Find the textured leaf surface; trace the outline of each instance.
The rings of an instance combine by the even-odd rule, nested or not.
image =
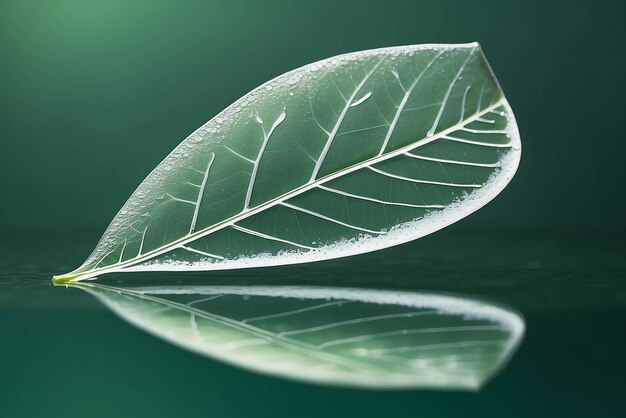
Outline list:
[[[232,287],[217,286],[122,288],[84,282],[74,285],[93,294],[126,320],[162,338],[187,349],[252,370],[287,378],[324,384],[356,386],[381,389],[398,388],[424,388],[476,390],[505,365],[521,341],[525,328],[524,321],[514,312],[485,302],[458,297],[422,293],[340,288],[260,286]]]
[[[380,49],[345,55],[314,63],[278,77],[247,94],[185,139],[141,184],[113,220],[90,257],[75,271],[56,280],[82,279],[118,270],[173,270],[192,269],[209,270],[286,264],[319,260],[366,252],[416,239],[456,221],[483,206],[505,187],[517,168],[520,156],[520,141],[513,114],[477,43],[462,45],[425,45]]]

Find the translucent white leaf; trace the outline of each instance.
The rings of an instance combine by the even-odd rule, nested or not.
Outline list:
[[[90,257],[74,272],[57,277],[55,281],[79,280],[114,271],[167,270],[213,270],[299,263],[352,255],[400,244],[436,231],[472,213],[495,197],[515,175],[522,149],[514,116],[478,44],[458,45],[421,45],[380,49],[344,55],[317,62],[282,75],[247,94],[189,136],[145,179],[112,221]]]

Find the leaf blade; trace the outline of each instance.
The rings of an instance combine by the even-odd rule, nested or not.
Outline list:
[[[186,139],[150,174],[116,216],[91,256],[75,272],[57,277],[57,281],[86,278],[113,271],[154,269],[219,269],[304,262],[356,254],[415,239],[458,220],[492,199],[512,177],[519,161],[520,142],[514,117],[477,44],[436,48],[420,46],[376,50],[329,59],[280,76],[245,96]],[[351,202],[330,209],[331,214],[297,206],[295,202],[340,182],[369,180],[363,169],[394,179],[374,180],[390,191],[387,196],[355,193],[339,188],[345,199],[361,196],[360,203]],[[384,231],[352,222],[354,216],[373,222],[364,215],[367,204],[387,202],[423,211],[398,213],[399,207],[383,209]],[[471,166],[493,169],[488,183],[450,182],[450,172]],[[383,240],[374,245],[363,245],[372,235],[382,236],[402,224],[407,239]],[[399,163],[402,158],[414,160],[413,176],[390,172],[382,167]],[[416,150],[426,150],[445,141],[452,156],[414,156]],[[301,215],[287,214],[295,224],[288,229],[278,221],[277,205],[300,211]],[[244,222],[273,215],[273,232],[257,230]],[[482,203],[457,205],[461,200],[476,201],[476,196],[489,182],[491,190],[478,199]],[[484,148],[496,152],[489,161],[479,161],[487,157],[469,148]],[[429,227],[427,220],[436,210],[447,214]],[[420,184],[402,195],[394,190],[408,190],[404,181]],[[253,230],[254,239],[244,239],[232,229],[245,233]],[[328,105],[315,111],[313,102],[326,99]],[[316,216],[335,227],[317,223],[303,215]],[[348,95],[341,91],[339,78],[350,87]],[[433,80],[439,76],[449,81],[443,88]],[[408,117],[415,112],[429,112],[419,119]],[[202,252],[218,256],[197,259]],[[230,246],[234,252],[226,254],[223,249]],[[407,74],[413,77],[405,89]],[[458,187],[458,193],[442,189]],[[433,158],[441,168],[433,169]],[[298,160],[295,155],[307,155]]]

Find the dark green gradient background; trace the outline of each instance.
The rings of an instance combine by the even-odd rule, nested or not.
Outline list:
[[[626,305],[625,92],[625,9],[623,0],[566,1],[516,0],[254,1],[0,0],[0,330],[0,417],[312,417],[504,417],[613,417],[623,411]],[[366,255],[306,265],[228,272],[161,274],[115,274],[101,280],[164,280],[170,283],[194,279],[233,284],[322,285],[412,289],[484,297],[520,310],[527,320],[527,336],[508,368],[478,394],[425,391],[372,392],[305,385],[250,373],[176,348],[125,323],[91,297],[77,290],[48,286],[52,274],[65,273],[83,262],[116,212],[146,175],[187,135],[245,93],[269,79],[307,63],[341,53],[386,46],[425,43],[459,43],[479,40],[516,114],[523,142],[522,163],[512,183],[491,204],[453,226],[416,242]]]
[[[523,145],[522,162],[517,176],[505,192],[483,210],[462,222],[465,227],[500,226],[588,230],[625,230],[624,113],[624,1],[250,1],[0,1],[0,183],[0,230],[45,229],[94,229],[94,241],[135,188],[153,167],[193,130],[254,87],[293,68],[340,53],[402,44],[480,42],[498,77],[518,119]]]

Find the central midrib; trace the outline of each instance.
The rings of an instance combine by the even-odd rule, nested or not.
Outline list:
[[[166,245],[115,265],[90,270],[80,273],[69,280],[81,280],[92,277],[102,273],[114,272],[163,254],[171,250],[179,248],[200,238],[210,234],[256,214],[268,208],[299,195],[324,183],[355,171],[367,166],[375,164],[400,155],[406,152],[432,142],[461,127],[468,124],[506,102],[502,96],[497,102],[454,125],[430,137],[420,139],[414,143],[385,154],[377,156],[345,168],[314,181],[305,184],[291,191],[266,202],[247,211],[242,211],[237,215],[204,229],[185,236]]]

